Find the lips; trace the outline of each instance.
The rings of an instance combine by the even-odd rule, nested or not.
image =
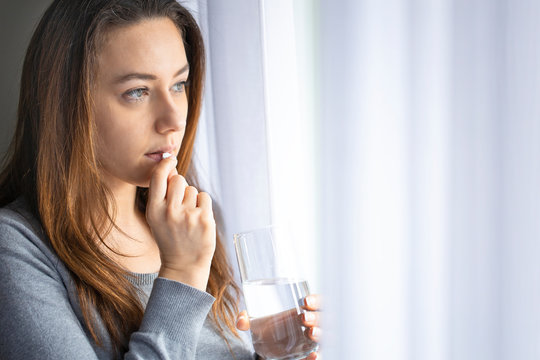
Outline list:
[[[162,159],[162,154],[164,153],[151,153],[149,154],[145,154],[145,156],[157,162],[161,161]]]
[[[176,150],[176,146],[167,146],[169,147],[164,147],[160,148],[157,150],[145,154],[145,156],[157,162],[162,160],[163,158],[163,153],[168,153],[174,156]]]

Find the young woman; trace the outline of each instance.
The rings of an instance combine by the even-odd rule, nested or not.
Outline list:
[[[204,50],[200,32],[194,20],[186,10],[173,0],[56,0],[46,11],[31,40],[24,63],[16,132],[0,178],[0,359],[253,359],[257,356],[241,331],[250,329],[245,311],[238,315],[239,288],[235,284],[224,249],[217,235],[210,196],[189,185],[193,175],[190,163],[201,103],[204,69]],[[303,320],[310,338],[317,340],[318,297],[312,296]]]

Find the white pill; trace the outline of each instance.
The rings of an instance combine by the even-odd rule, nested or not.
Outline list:
[[[162,155],[162,159],[166,159],[172,156],[170,153],[166,152],[165,151]]]

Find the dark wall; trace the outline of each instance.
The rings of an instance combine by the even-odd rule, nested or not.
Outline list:
[[[15,126],[19,87],[20,76],[23,61],[26,49],[34,28],[48,5],[53,2],[50,0],[0,0],[0,114],[0,156],[3,156],[10,142]]]

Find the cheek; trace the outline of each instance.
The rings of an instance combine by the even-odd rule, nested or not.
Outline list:
[[[147,144],[145,129],[139,126],[134,126],[128,127],[109,124],[109,126],[98,129],[97,133],[98,139],[97,138],[98,149],[97,153],[101,161],[105,161],[113,166],[118,166],[122,167],[130,164],[145,153],[144,144]]]
[[[123,132],[121,127],[117,126],[111,119],[101,117],[96,123],[96,136],[97,152],[100,157],[104,157],[105,155],[109,155],[116,153],[121,150],[122,147],[124,147],[124,139],[126,138],[119,135]]]
[[[106,151],[118,148],[124,148],[131,144],[137,143],[146,130],[143,128],[144,122],[141,118],[143,114],[131,111],[111,101],[108,102],[104,101],[96,106],[95,112],[96,126],[96,134],[98,142],[102,148]]]
[[[133,114],[118,107],[110,106],[104,106],[100,107],[96,107],[96,153],[101,164],[110,171],[123,169],[131,164],[136,157],[143,150],[139,147],[146,142],[144,141],[147,131],[142,125],[144,124],[137,116],[138,114]]]

